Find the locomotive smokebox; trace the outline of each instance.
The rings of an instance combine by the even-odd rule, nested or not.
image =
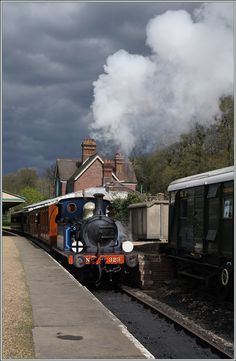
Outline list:
[[[94,215],[104,215],[103,208],[103,200],[104,194],[102,193],[96,193],[94,194],[95,200],[95,208]]]
[[[95,203],[95,209],[93,217],[88,218],[81,227],[81,237],[86,244],[91,244],[97,248],[98,248],[98,253],[100,252],[100,248],[108,246],[114,247],[116,241],[118,236],[118,230],[114,220],[106,216],[104,212],[104,202],[103,200],[104,194],[100,193],[94,193]]]

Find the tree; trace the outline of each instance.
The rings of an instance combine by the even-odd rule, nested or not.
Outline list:
[[[126,199],[122,199],[118,198],[113,201],[112,206],[113,207],[111,216],[120,221],[122,224],[127,225],[129,220],[128,209],[128,207],[130,204],[142,202],[144,201],[144,195],[143,195],[136,193],[130,193]]]
[[[216,139],[219,150],[221,152],[224,164],[226,165],[233,165],[233,154],[234,136],[233,138],[234,132],[234,106],[232,97],[226,97],[221,99],[220,107],[222,114],[221,118],[217,120],[216,128],[217,130],[217,135]]]
[[[45,197],[36,189],[32,187],[28,186],[26,186],[20,191],[20,195],[24,197],[26,200],[26,201],[23,206],[24,207],[29,205],[32,204],[39,202],[45,199]]]
[[[2,184],[3,190],[13,193],[15,193],[14,194],[19,192],[19,188],[17,184],[16,174],[14,173],[9,173],[11,174],[4,175],[2,178]]]
[[[8,174],[3,176],[2,181],[4,190],[13,193],[18,194],[26,187],[30,187],[35,189],[42,194],[45,199],[53,197],[54,193],[54,180],[55,164],[46,169],[41,177],[40,177],[35,169],[29,168],[24,168],[17,171],[18,172]]]
[[[39,178],[36,170],[32,168],[22,168],[24,169],[20,169],[17,173],[18,173],[18,179],[20,188],[21,187],[24,185],[24,186],[35,187]]]
[[[149,192],[150,184],[149,175],[151,171],[151,169],[149,169],[149,165],[148,158],[147,156],[142,156],[142,157],[134,159],[133,162],[133,164],[134,168],[138,183],[137,186],[138,191],[142,193],[147,192]]]
[[[215,118],[214,124],[203,126],[199,124],[195,124],[189,132],[181,135],[179,141],[171,145],[162,148],[158,147],[152,154],[141,157],[135,160],[138,182],[145,184],[145,188],[153,194],[160,192],[166,192],[170,182],[176,179],[212,170],[229,166],[233,164],[233,134],[234,126],[233,97],[225,97],[220,100],[221,117]]]
[[[55,179],[55,175],[56,167],[55,163],[54,163],[44,170],[43,176],[48,185],[49,189],[49,197],[52,197],[54,194],[54,190],[55,184],[54,186]]]
[[[22,168],[15,173],[11,173],[5,176],[3,176],[3,190],[18,194],[20,190],[27,186],[31,187],[36,188],[39,177],[35,169],[29,168]]]

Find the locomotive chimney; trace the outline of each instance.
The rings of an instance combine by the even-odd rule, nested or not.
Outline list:
[[[119,179],[120,181],[124,180],[124,159],[122,155],[118,152],[117,152],[115,156],[115,171],[116,175]]]
[[[94,139],[86,139],[81,143],[82,151],[82,162],[83,162],[91,156],[95,154],[96,154],[96,143]]]
[[[96,193],[94,194],[95,200],[95,208],[94,215],[104,215],[103,208],[103,200],[104,194],[102,193]]]

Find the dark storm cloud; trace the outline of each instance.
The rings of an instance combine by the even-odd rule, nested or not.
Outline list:
[[[93,83],[103,71],[107,56],[122,48],[131,53],[145,54],[150,50],[145,44],[145,30],[148,20],[157,14],[172,9],[184,8],[191,11],[200,4],[179,3],[65,3],[4,3],[3,8],[3,172],[8,173],[24,167],[35,167],[40,171],[61,157],[75,158],[80,156],[80,145],[83,138],[89,135],[88,127],[91,120],[88,115],[93,99]]]

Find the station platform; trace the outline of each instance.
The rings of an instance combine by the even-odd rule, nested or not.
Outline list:
[[[128,331],[126,327],[107,309],[83,286],[49,255],[24,237],[9,234],[3,237],[3,242],[7,242],[11,240],[19,251],[20,259],[24,269],[24,275],[28,290],[32,311],[33,325],[32,329],[35,357],[41,359],[92,359],[94,358],[105,359],[115,358],[120,359],[124,358],[141,359],[154,358]],[[12,272],[18,271],[12,266]],[[10,262],[13,260],[9,259],[4,262]]]

